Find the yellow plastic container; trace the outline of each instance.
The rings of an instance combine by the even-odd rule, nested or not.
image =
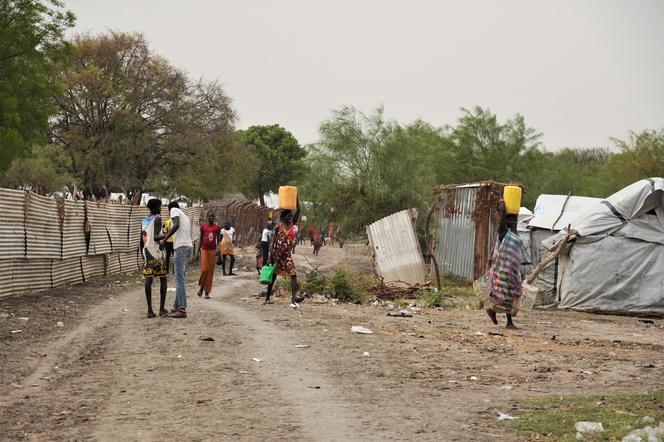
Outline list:
[[[518,215],[521,206],[522,188],[515,186],[505,186],[503,192],[503,198],[505,202],[506,212],[508,214],[514,215]]]
[[[296,210],[297,206],[297,187],[291,186],[280,186],[278,194],[278,204],[280,209]]]

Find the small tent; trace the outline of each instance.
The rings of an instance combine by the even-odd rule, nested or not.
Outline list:
[[[559,277],[559,307],[585,311],[642,315],[664,315],[664,178],[650,178],[639,181],[600,201],[571,221],[571,228],[577,232],[569,246],[560,256]],[[545,245],[551,248],[563,237],[564,231],[543,241]]]
[[[532,217],[524,218],[525,225],[519,225],[518,232],[524,243],[524,250],[531,265],[535,266],[548,254],[548,250],[542,245],[542,241],[566,227],[575,218],[601,201],[601,199],[574,195],[560,195],[542,194],[537,198]],[[559,262],[558,260],[540,272],[534,284],[539,290],[539,296],[535,303],[549,304],[555,301],[557,295]],[[527,269],[526,274],[531,270]]]

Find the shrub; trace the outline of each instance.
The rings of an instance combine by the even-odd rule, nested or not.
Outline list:
[[[328,278],[321,273],[315,270],[311,270],[305,274],[304,280],[302,286],[303,290],[309,294],[315,294],[326,295],[328,292]]]
[[[442,306],[443,302],[442,292],[437,290],[429,289],[422,289],[417,292],[417,297],[424,305],[438,307]]]
[[[353,283],[352,276],[345,270],[341,268],[337,268],[329,283],[333,296],[343,302],[358,302],[363,303],[366,299],[366,292],[357,283],[360,281],[356,281],[356,287]]]

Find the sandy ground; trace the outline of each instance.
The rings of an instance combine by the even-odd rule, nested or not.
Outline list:
[[[507,427],[496,424],[496,411],[515,412],[515,400],[525,396],[649,391],[664,388],[664,321],[643,322],[638,318],[590,315],[571,312],[523,311],[516,320],[521,330],[514,332],[491,325],[483,312],[470,309],[415,309],[413,318],[388,318],[389,305],[355,305],[309,300],[297,311],[290,308],[285,298],[277,298],[274,305],[264,306],[256,296],[261,289],[249,260],[241,261],[239,276],[223,277],[217,272],[211,300],[196,297],[195,268],[190,271],[188,319],[146,319],[143,290],[137,276],[110,279],[85,286],[0,300],[0,440],[515,440],[519,437]],[[361,245],[342,248],[324,247],[319,258],[310,256],[310,246],[299,249],[313,265],[325,270],[340,264],[367,270],[370,265]],[[351,333],[351,325],[362,325],[374,331],[370,336]],[[308,261],[298,256],[301,271],[309,267]],[[175,293],[169,292],[169,306]]]

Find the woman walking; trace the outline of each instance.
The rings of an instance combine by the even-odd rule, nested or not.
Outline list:
[[[270,255],[270,263],[276,266],[272,281],[268,286],[265,304],[271,304],[270,298],[273,292],[273,287],[276,280],[277,276],[281,276],[290,277],[291,283],[291,307],[297,309],[302,298],[297,297],[297,277],[295,264],[292,256],[293,246],[296,237],[293,226],[299,218],[300,212],[299,200],[295,214],[288,210],[284,210],[281,215],[281,219],[279,225],[275,228],[274,238]]]
[[[501,200],[499,204],[499,212],[501,216],[496,244],[494,249],[488,274],[490,289],[487,301],[489,306],[486,311],[492,322],[497,326],[497,312],[505,313],[507,318],[506,328],[511,329],[517,329],[513,322],[512,317],[518,310],[518,303],[522,294],[522,282],[521,267],[523,259],[522,242],[516,233],[517,215],[506,215],[504,202]]]
[[[313,237],[312,241],[313,249],[313,254],[317,256],[319,255],[319,252],[323,244],[323,237],[320,231],[313,231]]]
[[[226,222],[223,229],[220,231],[222,238],[220,248],[221,253],[222,257],[222,272],[224,276],[226,275],[235,276],[232,270],[234,266],[235,258],[233,243],[233,239],[235,231],[235,229],[231,226],[230,222]],[[230,264],[228,274],[226,271],[226,258],[230,256]]]
[[[208,224],[201,224],[200,229],[200,240],[198,252],[201,257],[201,272],[198,283],[199,287],[198,296],[201,297],[205,292],[204,299],[210,299],[209,295],[211,291],[213,278],[215,267],[215,261],[217,246],[220,234],[221,228],[215,221],[215,213],[209,212],[207,216]]]

